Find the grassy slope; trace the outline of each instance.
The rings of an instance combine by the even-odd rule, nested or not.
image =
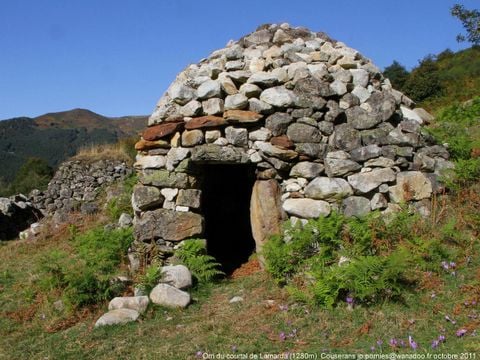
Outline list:
[[[86,310],[67,314],[56,311],[52,304],[61,295],[54,292],[40,292],[36,286],[39,276],[35,269],[40,260],[54,249],[68,250],[71,246],[65,235],[57,235],[33,242],[17,241],[2,244],[0,251],[0,358],[11,359],[192,359],[197,351],[212,353],[230,353],[234,346],[239,353],[322,352],[347,352],[362,353],[371,352],[370,347],[376,346],[375,352],[413,352],[408,348],[399,347],[393,350],[388,344],[391,337],[406,342],[410,334],[419,344],[418,353],[433,351],[430,347],[431,341],[443,333],[448,340],[435,352],[457,353],[467,351],[480,353],[478,336],[472,336],[472,331],[480,326],[480,245],[478,239],[478,212],[480,208],[480,189],[478,185],[471,189],[465,190],[447,204],[440,204],[440,217],[445,221],[455,216],[459,220],[456,229],[466,235],[467,257],[457,258],[458,267],[456,277],[446,272],[438,276],[426,274],[418,289],[404,294],[403,302],[379,304],[371,307],[356,307],[350,312],[344,303],[333,310],[324,310],[294,303],[265,273],[246,268],[235,277],[194,293],[195,303],[185,310],[173,310],[151,307],[139,323],[93,330],[94,322],[106,308],[106,304]],[[236,295],[244,296],[245,302],[231,305],[228,300]],[[463,337],[456,337],[455,332],[462,328],[468,329],[469,333]],[[456,324],[446,321],[445,315],[455,320]],[[266,300],[274,300],[274,305],[269,306]],[[282,331],[287,336],[285,340],[280,339]],[[383,341],[383,346],[375,345],[379,339]],[[470,305],[471,300],[476,300],[478,305]]]

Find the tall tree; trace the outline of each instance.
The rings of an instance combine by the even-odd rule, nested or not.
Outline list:
[[[14,180],[11,185],[11,189],[12,193],[22,193],[26,195],[33,189],[37,189],[44,190],[47,186],[53,174],[53,170],[44,159],[36,158],[28,158],[18,171]]]
[[[395,89],[402,90],[406,81],[407,81],[409,74],[405,67],[395,60],[394,60],[392,64],[384,69],[384,76],[390,79],[392,85]]]
[[[480,45],[480,12],[476,9],[470,10],[466,9],[463,5],[455,4],[451,9],[451,15],[459,19],[461,22],[466,32],[466,36],[462,34],[457,35],[457,41],[460,42],[467,41],[475,45]]]
[[[419,66],[413,69],[404,86],[403,91],[414,100],[420,102],[424,100],[439,96],[442,92],[442,85],[438,73],[438,66],[433,55],[429,55],[420,61]]]

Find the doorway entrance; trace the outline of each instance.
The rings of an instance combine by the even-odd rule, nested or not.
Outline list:
[[[222,271],[229,275],[236,269],[246,262],[255,249],[255,242],[252,235],[250,220],[250,201],[252,190],[255,180],[255,167],[251,165],[241,165],[235,164],[229,165],[205,164],[200,166],[203,174],[202,189],[202,206],[205,219],[205,237],[207,241],[207,248],[208,254],[215,257],[222,266]]]

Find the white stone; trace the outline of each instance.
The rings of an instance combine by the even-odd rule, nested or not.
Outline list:
[[[423,124],[424,122],[423,120],[415,111],[408,108],[404,106],[400,106],[401,111],[404,118],[415,121],[420,124]]]
[[[150,292],[150,298],[153,303],[159,305],[176,308],[177,307],[183,308],[187,307],[191,300],[190,294],[184,291],[178,289],[170,285],[166,284],[159,284]]]
[[[224,110],[224,102],[222,99],[218,98],[211,98],[207,100],[202,102],[203,112],[204,114],[209,115],[213,115],[222,114]]]
[[[345,95],[343,94],[347,93],[347,88],[345,83],[339,80],[336,80],[330,84],[330,87],[335,93],[336,94],[340,96]]]
[[[214,80],[208,80],[201,84],[197,90],[197,95],[199,99],[206,99],[214,97],[220,97],[221,93],[221,88],[220,83]]]
[[[260,87],[254,84],[248,83],[246,83],[241,86],[239,90],[241,94],[242,94],[248,98],[254,97],[258,97],[261,94],[262,90]]]
[[[189,117],[195,116],[202,112],[202,105],[199,101],[195,100],[192,100],[180,108],[180,113],[181,115]]]
[[[182,206],[176,205],[175,207],[175,211],[180,212],[188,212],[190,210],[188,206]]]
[[[247,107],[248,105],[248,98],[244,95],[240,93],[238,93],[234,95],[229,95],[225,98],[225,102],[224,105],[225,110],[239,109],[243,109]]]
[[[397,178],[396,185],[389,188],[389,195],[391,200],[396,203],[400,203],[412,200],[422,200],[430,197],[432,193],[432,185],[430,180],[420,171],[405,171],[397,174]]]
[[[365,88],[368,86],[369,80],[369,75],[367,71],[363,69],[352,69],[348,71],[350,71],[353,77],[353,83],[355,86],[359,86]]]
[[[250,131],[249,138],[250,140],[255,141],[269,141],[272,136],[272,134],[270,130],[266,128],[263,127],[259,129],[251,132]]]
[[[351,187],[347,181],[341,178],[317,177],[309,183],[305,190],[305,196],[315,199],[330,200],[330,201],[343,198],[352,195],[353,191]]]
[[[290,176],[295,177],[300,177],[308,179],[310,179],[314,178],[318,176],[324,171],[324,167],[323,165],[319,163],[307,162],[300,162],[295,165],[292,168],[290,172]]]
[[[285,200],[282,206],[284,211],[291,215],[297,216],[301,218],[317,218],[321,216],[323,217],[329,215],[331,210],[330,205],[328,202],[321,200],[316,200],[305,198],[301,198],[297,199],[289,199]]]
[[[178,189],[174,188],[162,188],[160,191],[160,192],[167,201],[173,201],[177,195],[178,193]]]
[[[186,148],[176,147],[170,149],[167,154],[167,159],[166,166],[167,170],[171,171],[174,170],[175,166],[187,157],[190,152],[190,150]]]
[[[210,130],[205,132],[205,139],[206,143],[212,143],[216,141],[217,139],[221,137],[221,132],[218,130]]]
[[[370,202],[371,209],[374,210],[383,209],[387,207],[388,205],[388,203],[385,197],[380,193],[375,193]]]
[[[267,58],[265,59],[277,58],[282,56],[283,54],[282,50],[276,45],[273,45],[273,46],[263,52],[263,57]]]
[[[237,128],[230,126],[225,129],[225,133],[227,141],[231,144],[235,146],[247,146],[248,144],[248,133],[247,129],[243,128]]]
[[[161,268],[162,278],[159,282],[168,284],[178,289],[186,289],[192,286],[192,277],[191,273],[187,267],[183,265],[171,265],[169,266],[164,266]]]
[[[228,75],[227,73],[223,73],[219,75],[218,80],[220,83],[221,87],[226,94],[229,95],[233,95],[238,93],[237,87],[236,86],[232,80]]]
[[[279,80],[276,75],[272,72],[265,72],[261,71],[263,72],[257,72],[253,74],[252,75],[248,80],[247,82],[253,84],[254,84],[265,87],[269,87],[274,85],[278,83],[280,81]]]
[[[177,104],[184,105],[194,98],[195,96],[195,90],[188,86],[184,84],[174,82],[170,87],[168,91],[169,94],[172,100],[176,102]]]
[[[244,301],[243,297],[239,296],[235,296],[229,300],[229,303],[235,303],[242,302]]]
[[[371,94],[365,87],[359,86],[355,86],[353,90],[352,89],[352,94],[353,94],[359,98],[361,104],[368,100],[371,95]]]
[[[134,165],[135,168],[146,169],[157,169],[165,167],[166,163],[167,163],[167,159],[165,156],[157,155],[150,155],[148,156],[143,156],[138,159]]]
[[[131,309],[136,311],[141,314],[145,312],[147,308],[150,301],[148,296],[134,296],[132,297],[116,297],[111,300],[108,306],[108,310],[123,309]]]
[[[226,138],[222,137],[221,137],[217,139],[212,143],[216,145],[224,146],[228,145],[228,140]]]
[[[394,181],[396,178],[395,172],[390,168],[378,168],[368,172],[359,173],[348,176],[348,181],[351,186],[357,191],[361,193],[367,193],[378,187],[380,184]]]
[[[273,87],[263,91],[260,97],[260,100],[277,107],[285,107],[292,106],[295,102],[297,97],[293,92],[283,87]]]
[[[265,60],[261,58],[252,58],[249,64],[249,69],[252,73],[252,74],[263,71],[265,67]]]
[[[395,162],[392,159],[384,157],[378,157],[380,158],[371,159],[365,162],[364,165],[364,166],[371,167],[383,167],[387,168],[389,167],[393,167]]]
[[[95,323],[95,327],[110,325],[125,324],[129,322],[132,322],[137,320],[140,314],[135,310],[123,308],[112,310],[101,316]]]

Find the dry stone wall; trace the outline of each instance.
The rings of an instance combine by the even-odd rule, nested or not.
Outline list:
[[[121,160],[109,160],[105,159],[91,162],[80,160],[67,161],[61,164],[51,181],[49,182],[47,190],[43,192],[35,190],[30,194],[30,201],[46,215],[52,215],[58,217],[60,221],[62,216],[67,213],[75,210],[87,213],[95,212],[97,208],[94,202],[101,189],[132,174],[134,169]]]
[[[375,210],[387,213],[398,209],[398,203],[409,202],[424,210],[429,207],[426,203],[433,193],[443,190],[438,178],[443,169],[452,167],[447,150],[434,142],[422,129],[422,125],[433,119],[422,109],[416,109],[412,100],[395,90],[374,64],[355,50],[322,34],[284,24],[262,26],[253,33],[214,52],[208,57],[182,71],[161,98],[149,120],[149,126],[136,146],[138,153],[136,165],[140,181],[134,190],[132,202],[136,214],[135,233],[137,243],[155,243],[162,249],[161,254],[170,254],[173,247],[181,240],[202,235],[204,225],[201,200],[202,178],[216,175],[201,173],[200,163],[255,164],[257,180],[253,192],[251,220],[258,249],[269,233],[278,231],[280,221],[285,218],[306,219],[329,215],[334,209],[351,216],[361,216]]]

